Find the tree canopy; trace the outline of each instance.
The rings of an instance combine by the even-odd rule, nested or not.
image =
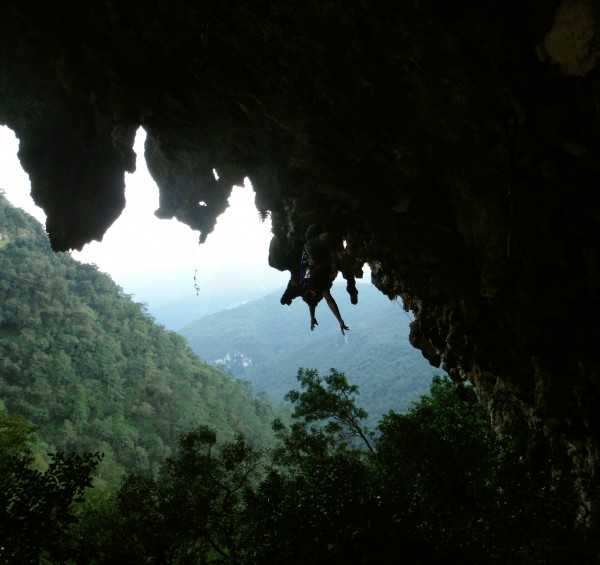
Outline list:
[[[495,437],[471,386],[459,396],[448,378],[434,377],[429,393],[404,413],[388,411],[371,431],[367,410],[358,404],[359,387],[334,368],[323,377],[317,369],[300,369],[296,377],[300,388],[285,395],[293,409],[290,422],[282,420],[266,395],[252,396],[250,385],[200,361],[180,336],[157,325],[146,312],[94,266],[78,264],[67,254],[52,254],[43,230],[31,217],[9,206],[0,194],[0,442],[0,559],[6,562],[89,563],[219,563],[231,565],[424,562],[531,563],[591,562],[598,553],[596,537],[577,528],[577,510],[550,473],[549,457],[533,442]]]
[[[257,444],[264,444],[272,438],[270,423],[276,412],[267,395],[254,396],[249,384],[205,363],[192,352],[182,337],[157,325],[142,305],[136,303],[106,275],[93,266],[77,262],[67,253],[52,253],[46,234],[36,220],[12,206],[0,195],[0,393],[9,412],[41,427],[39,450],[42,454],[49,450],[105,453],[97,475],[104,480],[115,480],[126,470],[138,469],[157,473],[165,459],[172,453],[181,434],[200,425],[212,425],[224,442],[240,433]]]
[[[405,414],[387,413],[374,436],[364,427],[365,411],[357,403],[359,390],[335,369],[322,378],[314,369],[298,372],[299,389],[289,394],[294,410],[290,426],[276,420],[277,444],[273,450],[257,451],[240,436],[217,447],[215,431],[203,426],[181,436],[178,452],[166,462],[158,478],[139,473],[127,475],[109,505],[114,520],[104,522],[101,534],[89,527],[77,530],[78,563],[220,563],[229,565],[363,563],[375,564],[456,562],[475,563],[541,563],[587,562],[593,554],[581,533],[573,527],[576,509],[550,484],[543,470],[534,467],[518,444],[495,438],[471,388],[460,398],[448,378],[435,378],[430,393]],[[97,510],[86,518],[97,525]]]
[[[60,558],[60,543],[69,525],[75,522],[74,505],[83,501],[85,490],[92,485],[91,474],[101,459],[100,453],[82,455],[58,453],[51,454],[49,464],[42,470],[35,468],[34,446],[37,440],[36,428],[19,417],[10,416],[4,407],[0,407],[0,541],[0,562],[11,563],[36,561],[42,551],[50,557]]]

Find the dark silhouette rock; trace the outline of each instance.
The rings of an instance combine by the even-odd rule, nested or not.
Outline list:
[[[593,0],[482,2],[335,2],[278,3],[193,1],[153,2],[36,2],[5,0],[0,11],[0,122],[12,128],[21,140],[19,158],[31,178],[33,198],[48,214],[47,230],[54,249],[78,248],[101,236],[123,209],[123,172],[134,170],[133,135],[140,125],[148,132],[145,160],[161,191],[159,218],[176,218],[200,231],[203,241],[226,206],[232,185],[249,176],[255,189],[258,212],[271,215],[275,237],[270,265],[291,270],[308,224],[321,222],[341,237],[336,263],[350,281],[368,261],[375,285],[389,297],[400,297],[415,314],[411,340],[435,366],[443,365],[457,383],[471,379],[499,434],[524,428],[544,439],[555,455],[555,468],[573,480],[585,524],[596,520],[592,484],[599,470],[600,216],[600,15]]]

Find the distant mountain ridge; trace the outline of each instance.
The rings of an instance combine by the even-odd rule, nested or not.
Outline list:
[[[179,332],[187,339],[192,349],[207,362],[229,369],[235,377],[249,380],[256,391],[266,391],[278,403],[289,390],[296,388],[295,376],[299,367],[318,369],[321,374],[327,374],[332,367],[347,374],[348,380],[360,387],[360,401],[374,419],[391,409],[402,411],[421,395],[427,394],[432,375],[444,372],[431,366],[408,342],[410,318],[401,305],[388,299],[370,284],[359,284],[359,303],[352,306],[342,285],[335,284],[332,292],[350,329],[343,337],[334,316],[323,302],[317,309],[318,326],[311,333],[308,308],[299,298],[290,306],[282,306],[279,301],[280,293],[274,293],[235,308],[205,316],[186,326]]]
[[[258,299],[279,287],[277,282],[279,273],[269,268],[265,277],[265,269],[249,268],[239,264],[213,267],[208,274],[203,269],[164,273],[158,270],[151,273],[141,273],[120,277],[119,284],[133,293],[136,300],[147,304],[148,311],[157,321],[168,329],[176,331],[204,316],[243,304],[249,301]],[[240,287],[239,280],[244,280],[244,285]]]

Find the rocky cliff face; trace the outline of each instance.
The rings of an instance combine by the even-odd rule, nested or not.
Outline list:
[[[346,243],[336,253],[339,267],[350,281],[368,261],[375,285],[389,297],[400,297],[415,314],[411,340],[435,366],[443,364],[457,382],[472,380],[499,434],[525,429],[543,439],[557,459],[556,471],[573,478],[584,523],[594,514],[592,486],[599,468],[600,218],[600,10],[594,0],[412,1],[227,2],[182,0],[110,2],[106,0],[37,2],[5,0],[0,8],[0,122],[14,129],[21,142],[19,156],[32,181],[34,199],[48,214],[47,230],[54,249],[78,248],[102,235],[124,207],[124,172],[134,170],[133,136],[140,125],[148,132],[145,158],[162,194],[158,217],[176,218],[199,230],[203,241],[226,206],[231,187],[248,175],[255,189],[257,210],[272,217],[274,234],[270,259],[273,268],[294,270],[307,225],[319,221]]]

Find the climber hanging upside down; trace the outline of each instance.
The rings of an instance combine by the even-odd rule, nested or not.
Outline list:
[[[319,226],[313,224],[308,229],[305,236],[306,242],[304,249],[301,273],[301,284],[304,290],[303,299],[309,306],[312,331],[318,323],[315,316],[317,304],[324,298],[339,323],[342,334],[349,329],[345,324],[342,318],[338,307],[330,291],[333,284],[331,253],[329,247],[332,243],[330,234],[321,230]]]

